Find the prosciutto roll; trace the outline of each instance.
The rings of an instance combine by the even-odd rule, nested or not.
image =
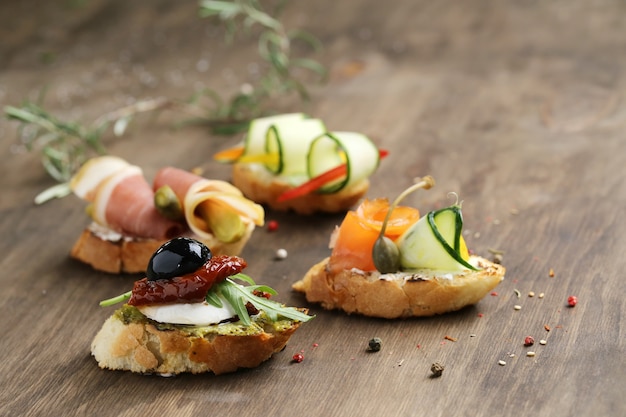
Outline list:
[[[191,230],[197,235],[204,238],[214,235],[220,240],[226,242],[236,241],[243,235],[249,223],[261,226],[264,222],[264,211],[261,206],[244,197],[240,190],[225,181],[215,180],[209,180],[187,171],[171,167],[165,167],[158,172],[153,183],[154,191],[164,186],[169,186],[177,197],[182,206],[186,222]]]
[[[89,164],[80,170],[72,181],[71,186],[76,195],[92,203],[90,209],[92,219],[99,224],[127,236],[158,239],[168,239],[183,233],[186,229],[183,224],[167,219],[159,214],[154,205],[154,193],[150,185],[144,177],[141,169],[118,158],[110,157],[103,157],[90,160]]]

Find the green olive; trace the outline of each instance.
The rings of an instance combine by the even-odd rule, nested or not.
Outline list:
[[[185,216],[180,201],[170,186],[165,185],[156,190],[154,198],[154,204],[160,214],[169,219],[174,220],[180,220]]]

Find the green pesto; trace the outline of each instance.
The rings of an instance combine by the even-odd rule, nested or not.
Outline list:
[[[181,325],[177,324],[161,323],[151,320],[141,313],[136,307],[126,304],[114,312],[114,316],[125,324],[136,323],[150,323],[160,330],[178,330],[193,336],[202,337],[213,334],[218,335],[240,336],[261,334],[268,326],[276,332],[280,332],[293,326],[294,320],[287,319],[283,319],[272,322],[262,310],[260,314],[251,317],[253,323],[249,326],[242,325],[241,321],[204,326]]]

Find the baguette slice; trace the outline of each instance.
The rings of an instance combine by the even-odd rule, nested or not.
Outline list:
[[[85,228],[75,243],[70,253],[71,257],[92,266],[96,270],[114,274],[125,273],[144,273],[150,258],[157,249],[170,239],[147,239],[124,236],[94,222]],[[239,255],[250,238],[255,227],[254,223],[249,222],[244,236],[236,242],[228,243],[222,242],[215,238],[208,240],[200,238],[192,234],[188,236],[200,241],[209,247],[214,255],[226,254],[231,255]]]
[[[286,319],[275,322],[269,321],[263,313],[253,317],[252,326],[245,326],[240,323],[228,323],[201,327],[161,324],[152,321],[146,318],[135,307],[124,305],[106,320],[92,342],[91,352],[102,369],[123,370],[146,374],[154,373],[166,376],[182,373],[200,373],[211,372],[217,375],[236,371],[241,368],[251,368],[256,367],[276,353],[284,349],[289,339],[301,323],[297,321]]]
[[[364,272],[356,269],[344,270],[334,274],[329,271],[327,258],[313,266],[305,275],[303,279],[293,284],[293,289],[305,294],[307,301],[320,304],[326,309],[340,309],[346,312],[388,319],[429,316],[455,311],[478,302],[503,280],[505,273],[504,267],[477,256],[471,256],[469,262],[481,269],[477,271],[468,270],[452,273],[439,273],[429,270],[422,270],[412,273],[381,274],[377,272]]]
[[[307,215],[319,212],[335,213],[346,211],[357,203],[368,191],[370,183],[368,179],[362,180],[335,193],[324,194],[320,193],[311,193],[279,203],[278,198],[285,192],[295,187],[282,179],[273,175],[260,164],[248,163],[237,163],[233,165],[232,180],[233,184],[242,191],[247,198],[260,204],[264,204],[277,211],[287,211],[292,210],[298,214]]]

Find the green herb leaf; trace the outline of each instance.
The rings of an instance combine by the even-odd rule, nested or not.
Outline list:
[[[127,301],[131,296],[133,291],[129,291],[125,293],[112,298],[107,299],[100,302],[99,305],[103,307],[111,306],[118,303]]]
[[[250,277],[244,274],[236,274],[214,287],[233,307],[242,322],[248,326],[250,323],[250,318],[245,305],[248,302],[252,303],[257,309],[264,311],[272,321],[276,321],[280,317],[286,318],[303,322],[310,320],[314,316],[310,316],[292,307],[287,307],[282,304],[254,294],[254,291],[261,291],[276,295],[276,291],[269,287],[264,285],[258,285],[242,286],[233,281],[233,279],[241,280],[250,283],[255,283]]]
[[[223,306],[222,300],[220,298],[217,293],[213,291],[209,291],[206,296],[206,301],[211,305],[218,308],[222,308]]]

